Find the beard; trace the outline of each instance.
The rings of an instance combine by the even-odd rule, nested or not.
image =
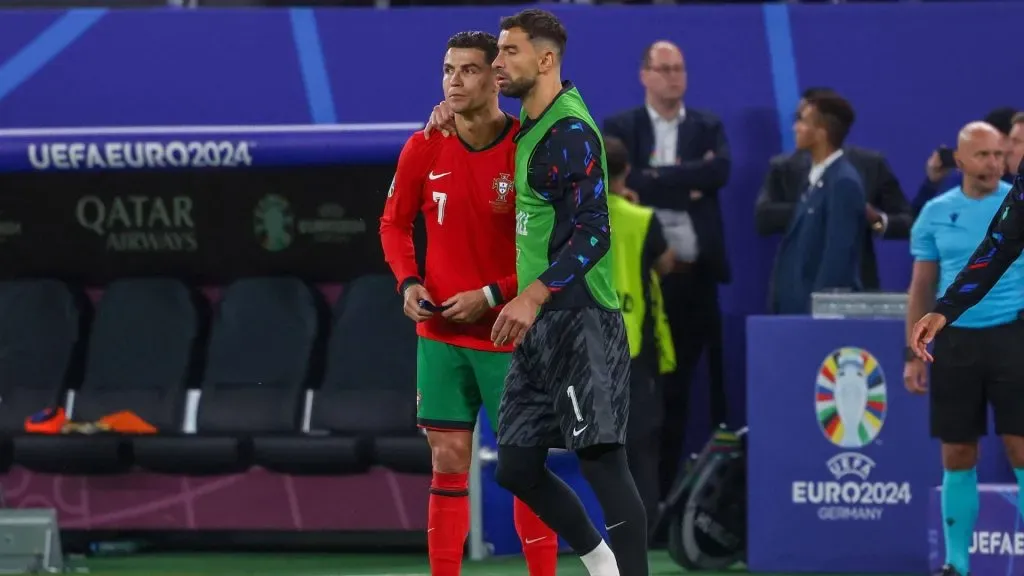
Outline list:
[[[530,92],[536,83],[536,78],[524,77],[516,80],[509,79],[508,84],[501,88],[501,94],[504,96],[519,99],[521,99]]]

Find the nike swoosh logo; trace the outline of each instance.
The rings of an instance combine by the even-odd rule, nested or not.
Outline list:
[[[586,425],[579,429],[574,428],[573,431],[573,435],[574,437],[578,437],[581,433],[589,427],[589,425]]]
[[[622,525],[625,524],[625,521],[621,521],[623,522],[620,522],[610,526],[605,525],[606,530],[610,530]]]
[[[428,175],[428,179],[431,180],[435,180],[441,178],[450,174],[452,172],[447,172],[439,174],[435,174],[431,171]]]
[[[529,538],[525,540],[525,544],[529,545],[543,540],[546,539],[546,536],[542,537],[541,537],[533,539],[529,539]]]

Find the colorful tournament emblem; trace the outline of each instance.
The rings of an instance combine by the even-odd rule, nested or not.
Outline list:
[[[878,436],[883,426],[887,411],[887,396],[885,375],[876,358],[868,351],[854,347],[844,347],[829,354],[821,365],[817,375],[815,402],[818,422],[826,438],[835,445],[844,448],[861,448],[873,442]]]

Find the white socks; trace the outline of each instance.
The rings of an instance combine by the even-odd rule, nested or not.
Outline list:
[[[619,572],[614,554],[606,542],[603,539],[595,549],[580,557],[590,576],[619,576]]]

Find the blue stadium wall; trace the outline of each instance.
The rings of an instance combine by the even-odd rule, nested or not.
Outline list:
[[[733,151],[731,182],[721,193],[734,281],[721,290],[726,317],[727,367],[735,423],[743,421],[744,355],[743,316],[761,313],[776,243],[754,233],[753,204],[770,156],[792,147],[791,119],[801,86],[831,85],[849,96],[860,114],[849,141],[886,152],[909,197],[921,181],[925,159],[938,144],[953,144],[957,127],[997,106],[1024,105],[1019,39],[999,25],[1024,20],[1024,3],[925,3],[927,4],[614,7],[555,6],[571,32],[564,74],[577,83],[598,120],[642,101],[637,65],[645,44],[664,37],[681,45],[687,54],[690,84],[686,105],[716,112],[723,119]],[[381,123],[423,121],[441,95],[440,61],[447,36],[464,29],[496,30],[499,18],[514,8],[435,8],[381,11],[354,9],[100,11],[96,10],[0,12],[0,139],[5,128],[146,125],[218,125],[332,123]],[[906,242],[886,241],[879,248],[884,288],[904,291],[910,268]],[[706,430],[708,423],[697,416],[692,426]],[[705,405],[706,393],[698,390],[697,406]]]

